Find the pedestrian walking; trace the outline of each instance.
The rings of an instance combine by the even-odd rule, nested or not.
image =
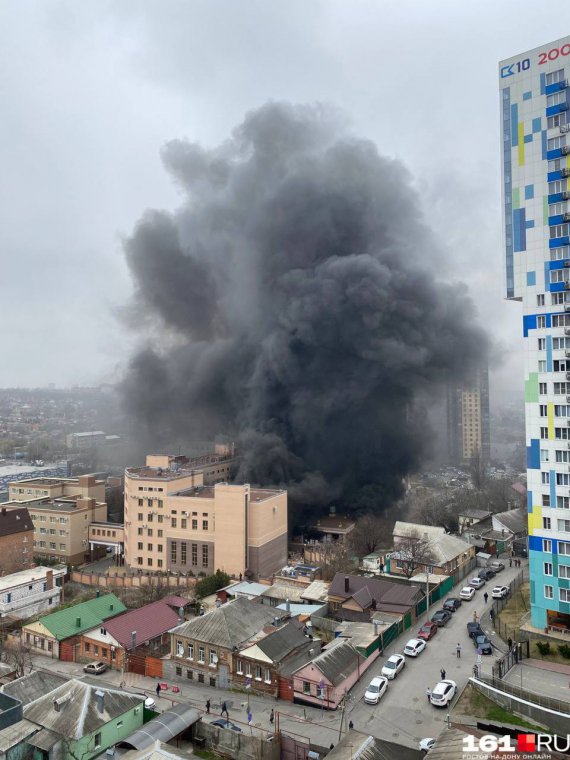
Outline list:
[[[274,710],[272,709],[269,717],[269,721],[272,726],[274,722]]]
[[[512,567],[512,556],[509,560],[509,567]]]
[[[226,702],[225,700],[222,704],[221,715],[222,717],[225,712],[226,716],[226,717],[229,721],[229,715]]]
[[[473,667],[473,674],[476,679],[479,675],[479,669],[477,664],[476,663]]]
[[[478,617],[477,612],[475,609],[473,612],[473,622],[477,623],[478,621]]]
[[[351,719],[349,722],[349,730],[352,730],[354,727],[354,725]]]
[[[484,600],[485,606],[488,602],[488,594],[486,591],[484,594]]]
[[[461,650],[462,648],[460,643],[457,643],[456,650],[456,657],[459,659],[461,656]]]
[[[208,714],[209,716],[210,712],[211,704],[210,699],[208,699],[205,706],[206,706],[206,714]]]
[[[432,693],[430,688],[427,688],[426,693],[427,699],[429,703],[431,700],[431,693]]]
[[[158,699],[160,697],[161,687],[160,682],[158,682],[156,688],[156,693]]]
[[[513,645],[513,641],[512,638],[509,637],[507,641],[509,651],[512,650]]]
[[[489,613],[490,619],[493,624],[495,617],[495,613],[493,608],[492,607]]]
[[[441,668],[440,672],[441,680],[445,680],[446,674],[446,672],[444,668]]]

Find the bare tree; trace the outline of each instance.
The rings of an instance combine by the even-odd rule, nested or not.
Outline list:
[[[435,558],[435,553],[430,541],[426,535],[422,535],[418,529],[411,529],[407,535],[398,537],[395,542],[395,558],[399,563],[407,578],[411,577],[419,571],[424,571],[426,566],[433,565]]]
[[[381,548],[386,548],[392,545],[392,532],[393,524],[391,524],[383,517],[370,513],[368,513],[359,518],[356,522],[355,527],[348,536],[348,544],[353,553],[360,557],[365,556]]]
[[[486,461],[483,458],[480,449],[478,449],[471,458],[469,464],[469,471],[473,487],[478,491],[482,491],[484,488],[488,480],[488,469]]]
[[[355,563],[351,556],[351,552],[348,543],[342,542],[336,542],[334,543],[324,543],[319,548],[319,552],[320,558],[319,563],[321,570],[322,579],[326,581],[332,580],[337,572],[348,573],[352,572],[355,567]]]
[[[22,637],[12,637],[5,641],[3,652],[3,659],[12,668],[18,679],[33,670],[33,661],[30,647],[26,645]]]

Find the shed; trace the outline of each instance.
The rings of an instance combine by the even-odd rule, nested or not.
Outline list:
[[[120,748],[143,750],[158,741],[166,743],[186,732],[190,728],[200,719],[199,711],[186,704],[177,704],[151,720],[117,745]]]

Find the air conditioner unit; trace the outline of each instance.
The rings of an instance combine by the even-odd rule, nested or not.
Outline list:
[[[570,404],[570,395],[567,395],[566,398],[567,402],[569,402]]]
[[[568,155],[570,152],[570,146],[564,145],[565,146],[561,146],[561,151],[562,155]]]
[[[568,133],[566,132],[570,131],[570,124],[562,124],[564,125],[560,125],[559,129],[561,134]]]

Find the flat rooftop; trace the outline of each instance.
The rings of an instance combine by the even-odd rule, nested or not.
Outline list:
[[[182,490],[170,495],[196,498],[213,499],[215,495],[215,486],[200,486]],[[250,502],[256,502],[263,501],[272,497],[279,493],[284,493],[284,491],[279,489],[250,489]],[[240,486],[234,486],[237,488]]]
[[[68,496],[51,499],[47,497],[32,498],[21,501],[8,501],[3,505],[7,507],[15,507],[32,509],[66,511],[72,511],[86,508],[77,506],[77,500],[82,498],[81,494],[74,496]],[[96,502],[97,507],[105,502]]]
[[[64,574],[67,569],[65,565],[58,565],[52,567],[40,566],[11,574],[6,576],[0,577],[0,593],[15,586],[28,584],[35,580],[44,579],[49,571],[53,571],[54,575],[60,576]]]
[[[172,462],[173,466],[168,468],[143,466],[126,468],[126,472],[128,476],[133,478],[165,480],[165,481],[178,479],[189,476],[206,466],[233,461],[236,456],[227,454],[223,455],[208,454],[202,456],[191,458],[184,462]]]

